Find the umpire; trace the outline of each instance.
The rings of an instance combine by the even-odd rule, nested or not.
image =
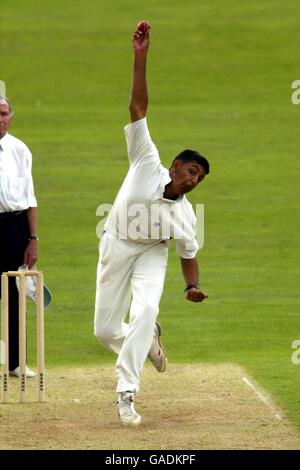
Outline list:
[[[6,97],[0,96],[0,273],[12,270],[16,270],[25,263],[30,269],[37,259],[37,247],[38,243],[37,232],[37,202],[35,196],[31,170],[32,166],[32,156],[30,150],[22,141],[7,133],[13,117],[13,112],[10,102]],[[14,278],[10,278],[9,283],[9,369],[11,374],[19,377],[19,341],[18,292]],[[34,377],[35,373],[26,366],[26,375],[29,379]]]

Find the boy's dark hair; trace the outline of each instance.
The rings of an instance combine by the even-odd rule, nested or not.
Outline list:
[[[172,163],[172,165],[175,160],[179,160],[186,163],[189,162],[195,161],[196,162],[203,167],[204,170],[206,175],[209,173],[209,163],[207,159],[195,150],[186,149],[180,153],[176,156]]]

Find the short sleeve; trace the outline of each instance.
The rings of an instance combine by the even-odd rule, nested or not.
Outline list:
[[[32,175],[32,155],[30,151],[26,145],[24,150],[26,157],[26,169],[28,185],[27,188],[27,197],[28,207],[37,207],[37,202],[34,191],[34,187]]]
[[[130,165],[142,165],[153,162],[160,163],[158,151],[155,145],[152,141],[148,128],[147,124],[147,120],[148,119],[144,118],[127,125],[124,129],[127,146],[127,150],[130,163]]]
[[[184,213],[185,215],[183,219],[184,221],[182,238],[176,240],[176,251],[178,255],[182,258],[187,259],[194,259],[199,249],[199,245],[196,237],[197,229],[197,219],[193,210],[192,206],[184,196]]]
[[[196,257],[197,252],[199,248],[198,241],[197,243],[196,237],[193,241],[186,242],[183,240],[177,240],[176,243],[176,251],[179,256],[184,259],[192,259]]]

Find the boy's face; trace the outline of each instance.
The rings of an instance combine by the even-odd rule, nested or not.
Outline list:
[[[200,164],[195,161],[187,162],[186,163],[179,160],[175,160],[172,166],[170,175],[172,179],[173,188],[177,194],[184,194],[189,192],[193,189],[204,179],[205,175],[205,170]]]

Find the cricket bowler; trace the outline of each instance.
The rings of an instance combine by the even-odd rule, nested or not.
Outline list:
[[[168,246],[171,239],[175,240],[177,253],[180,257],[187,301],[200,302],[209,296],[199,287],[199,272],[196,254],[199,247],[196,238],[196,217],[192,207],[185,195],[197,187],[209,172],[209,164],[207,159],[194,150],[183,150],[173,160],[169,169],[162,166],[158,151],[151,139],[147,124],[148,95],[146,77],[146,65],[149,42],[150,23],[144,21],[139,23],[133,37],[134,64],[129,109],[132,122],[125,127],[125,135],[129,160],[129,169],[106,222],[100,244],[100,253],[97,272],[94,334],[108,350],[114,351],[118,356],[116,364],[117,386],[117,398],[116,402],[119,418],[124,425],[139,425],[143,419],[135,410],[135,398],[140,386],[140,378],[143,367],[148,357],[158,372],[165,372],[167,364],[166,354],[161,343],[161,328],[157,320],[168,260]],[[125,321],[129,312],[129,322]]]

